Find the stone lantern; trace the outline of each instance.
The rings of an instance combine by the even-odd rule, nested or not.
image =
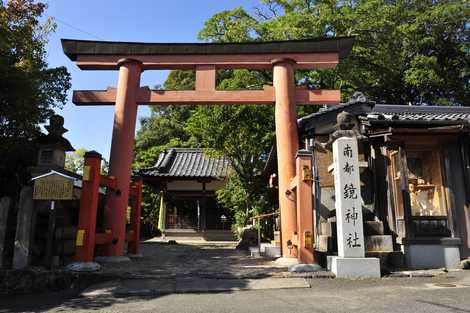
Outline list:
[[[37,163],[37,168],[46,169],[63,169],[65,165],[65,156],[66,152],[75,150],[67,139],[62,136],[62,135],[69,130],[63,127],[64,123],[64,118],[59,115],[53,115],[49,121],[49,125],[44,126],[48,132],[48,135],[43,135],[38,138],[37,143],[39,147]]]

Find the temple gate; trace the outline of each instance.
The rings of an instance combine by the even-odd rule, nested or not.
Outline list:
[[[279,179],[279,202],[281,218],[282,257],[297,258],[303,263],[313,263],[312,251],[311,242],[299,228],[313,230],[311,205],[296,205],[299,200],[311,199],[311,182],[296,170],[296,158],[299,148],[296,114],[296,105],[334,105],[340,102],[340,90],[309,90],[305,87],[295,86],[294,70],[330,69],[335,67],[351,50],[353,37],[329,39],[239,43],[190,43],[178,44],[89,41],[62,39],[63,52],[83,70],[119,70],[118,87],[100,91],[73,91],[73,102],[77,105],[115,105],[114,123],[110,159],[110,175],[116,178],[118,192],[107,193],[105,212],[105,228],[110,229],[117,240],[113,245],[108,245],[105,254],[109,256],[120,256],[124,253],[125,233],[125,214],[128,202],[135,128],[138,105],[231,105],[236,104],[275,105],[275,118]],[[221,69],[273,70],[273,86],[265,86],[262,90],[216,91],[216,72]],[[140,87],[140,77],[143,70],[170,70],[174,69],[195,70],[196,74],[195,90],[174,91],[152,90],[147,87]],[[296,252],[310,249],[308,255]],[[294,195],[301,192],[310,192],[310,195]],[[301,165],[308,167],[308,162],[300,160]],[[307,172],[306,168],[302,167],[302,172]],[[304,246],[299,250],[300,242]]]

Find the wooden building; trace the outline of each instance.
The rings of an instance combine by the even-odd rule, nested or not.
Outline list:
[[[356,101],[326,109],[298,120],[299,133],[307,146],[314,151],[314,202],[316,226],[316,250],[327,255],[334,255],[336,250],[334,184],[333,176],[328,170],[328,166],[333,163],[331,151],[320,147],[330,140],[331,133],[338,129],[337,118],[339,113],[347,111],[360,137],[359,142],[361,169],[361,190],[365,223],[366,249],[369,255],[377,255],[396,266],[403,260],[406,267],[413,268],[436,268],[440,267],[455,268],[461,259],[470,257],[470,149],[470,108],[461,107],[413,106],[385,105]]]
[[[145,183],[154,185],[164,192],[167,210],[166,217],[166,229],[193,229],[198,231],[215,230],[229,230],[232,223],[232,216],[230,211],[217,204],[216,197],[216,191],[225,185],[229,170],[229,162],[227,158],[209,156],[203,149],[195,148],[174,148],[160,154],[154,167],[141,170],[139,174],[143,177]]]

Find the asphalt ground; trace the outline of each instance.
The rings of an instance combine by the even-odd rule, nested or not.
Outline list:
[[[112,313],[125,312],[166,312],[170,313],[193,312],[259,312],[263,313],[290,312],[407,312],[419,313],[470,312],[470,271],[462,271],[431,278],[386,278],[370,280],[314,279],[308,280],[310,288],[273,289],[242,291],[214,292],[156,293],[144,295],[122,296],[105,293],[93,295],[74,294],[69,291],[54,293],[13,297],[0,299],[0,313],[21,312],[104,312]]]

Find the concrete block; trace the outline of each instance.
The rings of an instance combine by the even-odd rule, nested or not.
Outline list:
[[[332,266],[331,270],[335,274],[337,278],[359,279],[370,278],[381,278],[380,263],[379,258],[351,258],[333,257],[332,260]]]
[[[371,236],[366,236],[365,239],[365,244],[366,252],[393,252],[393,239],[391,235],[375,235]]]
[[[13,267],[15,269],[21,269],[26,267],[30,264],[31,252],[34,230],[35,218],[33,201],[32,197],[33,195],[33,191],[32,187],[23,187],[20,193],[19,207],[17,217],[17,223],[14,248]]]
[[[384,227],[382,222],[380,221],[364,221],[364,232],[365,236],[378,235],[384,235]]]
[[[460,258],[460,251],[458,245],[453,246],[449,245],[431,244],[410,244],[405,246],[406,266],[411,269],[425,269],[442,268],[455,269],[459,268]]]
[[[254,247],[249,247],[249,249],[251,257],[260,257],[261,255],[260,250],[258,246]]]
[[[277,246],[266,246],[264,254],[266,257],[275,258],[281,257],[281,248]]]

